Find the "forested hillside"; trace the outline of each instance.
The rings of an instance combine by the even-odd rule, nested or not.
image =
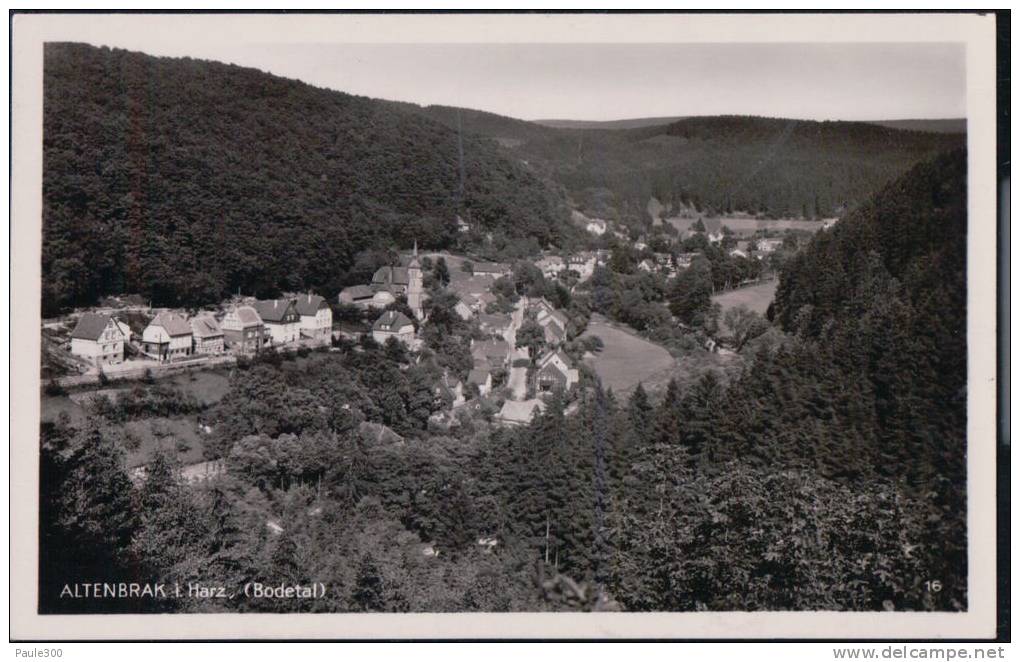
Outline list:
[[[543,413],[525,427],[498,426],[491,400],[458,411],[456,425],[437,425],[432,416],[451,405],[438,386],[464,328],[450,298],[436,290],[420,353],[369,339],[303,357],[268,352],[230,372],[227,394],[213,404],[193,403],[172,387],[141,383],[113,402],[100,395],[83,424],[64,416],[42,426],[40,611],[341,611],[406,612],[591,610],[666,611],[723,610],[964,610],[967,605],[965,307],[966,198],[964,153],[956,152],[918,166],[825,232],[786,266],[771,317],[779,327],[741,351],[747,367],[739,376],[725,380],[710,368],[669,382],[660,398],[640,385],[624,400],[592,379],[573,401],[554,390]],[[132,442],[124,421],[196,405],[212,430],[205,449],[210,458],[224,458],[225,474],[204,483],[186,484],[172,451],[153,459],[146,482],[133,484],[123,467],[123,452]],[[63,601],[58,596],[68,575],[102,581],[216,581],[232,587],[250,582],[325,583],[324,598],[280,604],[236,592],[223,601],[190,595],[155,603]],[[587,295],[565,292],[573,307],[596,305]],[[371,431],[389,427],[389,439]]]
[[[458,122],[464,131],[492,137],[545,176],[564,186],[573,201],[589,214],[646,221],[645,209],[651,195],[675,210],[683,208],[700,213],[750,212],[771,217],[833,217],[861,202],[916,163],[948,148],[964,146],[963,135],[907,131],[860,122],[822,122],[752,117],[693,117],[651,126],[621,129],[612,124],[598,128],[564,128],[524,122],[482,112],[436,106],[423,108],[402,103],[407,108],[456,128]]]
[[[509,238],[533,237],[540,243],[569,244],[571,229],[562,197],[487,140],[463,137],[440,123],[396,110],[387,104],[272,76],[252,69],[189,59],[156,58],[126,51],[63,43],[46,45],[44,69],[44,182],[43,305],[47,314],[69,305],[93,303],[102,294],[137,291],[159,304],[205,304],[239,288],[260,295],[313,288],[332,295],[342,285],[358,251],[375,247],[410,246],[414,239],[428,249],[449,246],[456,240],[458,213],[478,230]]]

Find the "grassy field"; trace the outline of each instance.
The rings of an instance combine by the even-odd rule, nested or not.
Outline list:
[[[743,287],[713,296],[711,301],[720,304],[724,313],[728,309],[743,305],[752,310],[764,315],[769,305],[774,298],[778,284],[778,280],[773,280],[758,285]]]
[[[611,322],[599,315],[593,315],[584,336],[598,336],[604,343],[603,350],[588,360],[589,363],[601,379],[605,387],[613,389],[618,395],[629,392],[640,382],[648,382],[656,380],[657,375],[670,373],[675,365],[674,359],[664,348],[640,337],[623,325]]]
[[[771,230],[775,231],[791,229],[812,232],[816,232],[823,227],[823,223],[819,221],[796,219],[761,219],[737,217],[724,217],[718,219],[722,225],[727,227],[737,235],[751,235],[760,230]],[[678,230],[682,232],[689,230],[697,222],[697,218],[678,218],[674,217],[663,220],[672,225]]]
[[[125,461],[128,468],[136,467],[147,463],[153,452],[160,447],[176,451],[181,462],[187,464],[203,461],[204,436],[198,430],[198,416],[184,416],[171,419],[160,417],[127,422],[119,426],[128,440]],[[156,383],[175,386],[197,398],[201,403],[210,406],[219,401],[226,393],[229,387],[229,377],[227,372],[215,371],[198,371],[179,374]],[[41,420],[50,422],[55,421],[61,413],[67,413],[70,417],[72,425],[79,427],[86,423],[87,415],[86,410],[67,395],[55,396],[43,395],[41,402]],[[141,382],[130,382],[125,384],[118,384],[117,389],[127,391]],[[81,391],[74,395],[79,396],[87,392]]]

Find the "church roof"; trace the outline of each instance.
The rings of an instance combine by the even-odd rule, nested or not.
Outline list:
[[[384,285],[409,285],[408,267],[390,266],[385,266],[379,268],[375,273],[372,280],[373,284]]]

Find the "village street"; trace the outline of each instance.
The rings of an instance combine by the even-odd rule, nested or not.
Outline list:
[[[527,393],[527,367],[514,367],[513,363],[518,359],[529,359],[527,348],[516,348],[516,333],[522,324],[527,303],[526,297],[521,297],[515,309],[511,315],[511,323],[504,334],[504,338],[507,342],[510,348],[508,357],[510,365],[507,385],[514,400],[525,400]]]

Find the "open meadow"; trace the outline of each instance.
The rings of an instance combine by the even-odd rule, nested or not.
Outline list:
[[[641,337],[623,325],[609,321],[600,315],[594,314],[583,337],[597,335],[604,344],[603,350],[587,360],[601,379],[605,388],[611,388],[618,394],[630,392],[639,382],[646,382],[654,379],[657,373],[669,373],[675,364],[673,357],[664,348]]]
[[[722,308],[723,313],[732,308],[743,305],[749,309],[764,315],[774,298],[778,284],[778,280],[772,280],[757,285],[742,287],[712,296],[712,301],[719,304]]]

